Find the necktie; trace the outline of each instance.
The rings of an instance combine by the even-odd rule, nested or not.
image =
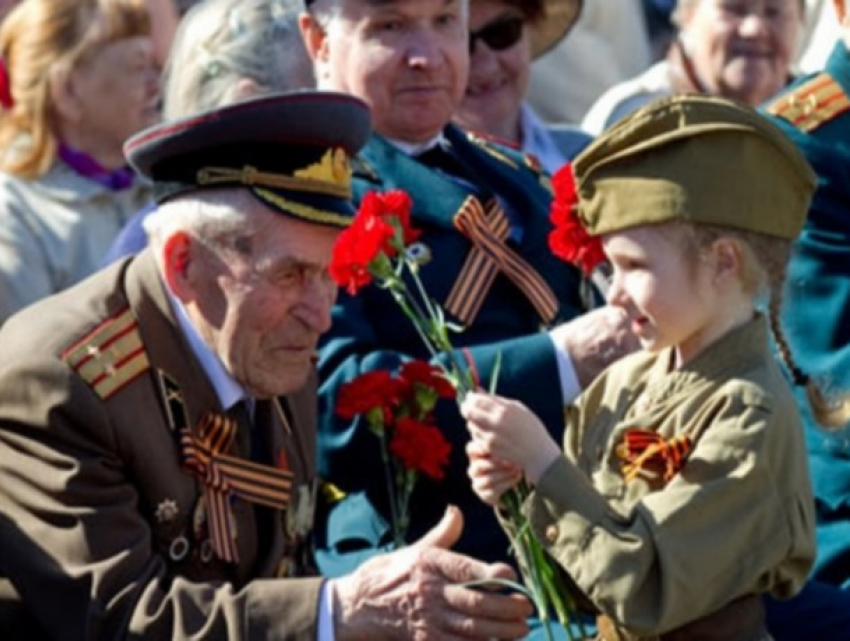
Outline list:
[[[250,414],[247,400],[243,399],[234,405],[228,413],[236,419],[239,426],[238,438],[240,455],[257,463],[270,464],[271,462],[268,450],[270,423],[270,404],[266,401],[254,401],[254,416],[252,421]],[[273,533],[275,509],[261,505],[254,505],[254,514],[256,527],[258,548],[261,557],[270,546]]]
[[[270,449],[271,443],[271,434],[269,433],[272,428],[271,413],[271,406],[269,401],[257,401],[255,407],[255,419],[254,424],[251,455],[253,460],[268,465],[272,464]],[[255,517],[257,530],[258,548],[261,552],[261,557],[270,549],[274,531],[274,520],[279,511],[267,507],[256,505],[255,510]]]
[[[474,184],[474,177],[470,169],[463,163],[448,149],[441,144],[437,144],[429,149],[414,156],[420,163],[437,171],[449,177],[458,179],[469,184]]]
[[[246,399],[241,399],[227,410],[226,414],[232,418],[236,423],[238,427],[236,437],[238,449],[238,455],[244,458],[249,458],[253,459],[252,452],[252,438],[253,428],[247,401]]]

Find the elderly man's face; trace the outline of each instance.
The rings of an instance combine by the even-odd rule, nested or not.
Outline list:
[[[340,2],[339,15],[328,24],[315,25],[307,39],[309,48],[316,61],[319,87],[352,93],[370,105],[375,131],[387,137],[407,142],[421,142],[435,137],[449,121],[464,95],[469,65],[467,39],[466,0],[399,0],[383,2],[372,0],[345,0]]]
[[[197,241],[189,270],[193,301],[187,306],[190,316],[204,339],[218,355],[231,375],[256,397],[265,398],[292,392],[304,384],[310,371],[319,336],[330,328],[330,312],[338,288],[330,278],[327,269],[339,230],[299,221],[273,212],[251,197],[246,197],[245,205],[254,224],[244,237],[233,240],[231,246],[212,248]]]

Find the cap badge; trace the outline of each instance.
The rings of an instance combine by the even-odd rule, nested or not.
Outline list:
[[[327,151],[319,162],[302,169],[294,171],[293,177],[313,180],[338,185],[347,188],[350,184],[352,172],[347,155],[343,149],[335,148]]]

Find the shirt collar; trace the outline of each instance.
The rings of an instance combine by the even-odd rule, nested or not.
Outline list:
[[[441,144],[445,141],[444,135],[441,131],[439,134],[430,140],[423,143],[410,143],[393,139],[385,138],[387,142],[403,153],[409,156],[415,156],[431,149]]]
[[[200,363],[202,369],[209,378],[223,409],[227,410],[237,403],[242,400],[249,400],[245,388],[240,384],[228,373],[220,359],[205,342],[192,323],[184,306],[166,285],[165,289],[175,313],[178,323],[187,339],[191,350]]]
[[[527,103],[523,102],[520,109],[520,125],[522,133],[522,147],[523,151],[532,155],[538,160],[548,173],[552,174],[569,160],[558,148],[545,128],[542,122]]]

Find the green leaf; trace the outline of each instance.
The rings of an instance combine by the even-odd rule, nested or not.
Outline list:
[[[489,384],[489,390],[491,394],[495,394],[502,361],[502,354],[500,350],[496,354],[493,370]]]
[[[466,328],[465,326],[457,323],[450,322],[449,320],[444,323],[445,328],[453,333],[458,334],[462,333]]]
[[[493,578],[489,579],[481,579],[465,582],[460,584],[461,587],[476,589],[480,588],[484,589],[491,588],[502,588],[512,590],[521,593],[533,602],[534,598],[530,591],[525,586],[518,582],[499,578]]]

